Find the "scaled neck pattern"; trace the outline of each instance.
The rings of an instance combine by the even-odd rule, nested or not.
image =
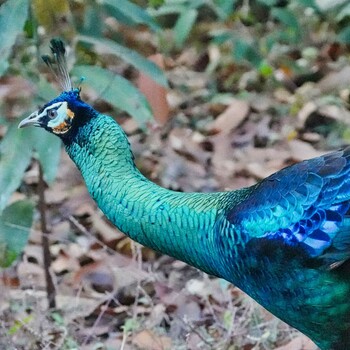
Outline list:
[[[201,269],[210,274],[218,275],[213,252],[215,241],[213,229],[218,212],[218,204],[223,193],[214,193],[210,194],[177,192],[165,189],[153,183],[143,176],[135,166],[134,159],[127,137],[119,125],[110,117],[100,114],[81,127],[72,142],[66,145],[67,152],[80,169],[90,193],[108,219],[127,235],[138,242],[146,246],[179,259]]]

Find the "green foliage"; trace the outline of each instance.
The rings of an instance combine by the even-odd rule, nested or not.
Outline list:
[[[120,76],[112,74],[107,70],[100,67],[88,66],[76,66],[72,73],[78,76],[84,76],[86,79],[86,83],[92,87],[99,95],[99,97],[104,99],[112,105],[127,112],[131,115],[142,125],[152,118],[152,113],[147,101],[143,95],[127,80]]]
[[[339,41],[346,44],[350,44],[350,26],[344,28],[338,35],[337,37]]]
[[[53,135],[48,133],[44,135],[39,131],[41,130],[33,127],[31,131],[26,133],[31,148],[34,153],[34,156],[38,159],[42,166],[45,180],[48,184],[52,183],[55,179],[59,164],[61,144],[59,139]]]
[[[58,167],[60,152],[60,142],[58,138],[48,133],[42,133],[39,129],[33,128],[25,130],[17,128],[17,123],[10,123],[7,132],[0,144],[0,187],[1,191],[0,202],[0,213],[4,208],[8,200],[11,195],[19,186],[22,180],[23,175],[33,156],[39,160],[43,168],[45,180],[49,183],[54,181]],[[55,90],[42,78],[38,85],[38,96],[47,101],[51,99],[56,95]]]
[[[127,333],[138,329],[139,327],[140,326],[138,321],[132,318],[128,319],[127,319],[125,323],[122,327],[123,331]]]
[[[177,47],[182,47],[182,46],[189,35],[190,32],[195,22],[198,15],[198,11],[195,9],[190,9],[187,11],[183,11],[180,15],[175,25],[173,31],[174,29],[175,42]]]
[[[153,30],[157,32],[161,29],[151,16],[143,9],[135,4],[129,1],[125,0],[117,0],[119,1],[111,0],[102,0],[101,3],[111,6],[115,10],[114,14],[119,14],[119,18],[121,17],[128,20],[127,23],[130,24],[144,24]]]
[[[259,67],[260,64],[262,60],[262,56],[260,54],[255,45],[247,43],[246,41],[241,39],[237,39],[234,44],[233,56],[236,61],[239,62],[246,60],[253,64],[255,67]]]
[[[237,1],[238,0],[214,0],[213,3],[213,7],[217,15],[221,20],[225,20],[230,16],[232,15],[232,11]]]
[[[57,171],[60,151],[60,141],[53,135],[46,133],[40,133],[39,129],[32,128],[29,130],[17,130],[17,124],[11,124],[5,137],[0,144],[0,186],[1,190],[0,203],[0,212],[5,207],[8,200],[11,195],[19,186],[23,177],[24,172],[28,166],[34,152],[43,166],[45,179],[50,184],[54,179]]]
[[[34,316],[33,315],[29,315],[19,321],[17,320],[16,320],[13,325],[9,330],[8,333],[10,335],[14,335],[19,332],[19,331],[33,320]]]
[[[131,50],[126,47],[107,39],[104,39],[86,36],[79,36],[79,39],[84,42],[95,45],[96,49],[107,53],[113,54],[121,58],[132,65],[136,68],[148,75],[159,84],[163,86],[167,86],[167,81],[165,76],[163,72],[157,65],[150,61],[146,59],[135,51]]]
[[[212,44],[231,47],[233,61],[241,65],[250,66],[258,72],[260,76],[267,78],[273,76],[273,70],[282,65],[293,70],[298,69],[295,60],[288,55],[294,50],[301,50],[307,42],[309,46],[313,42],[318,46],[320,41],[325,40],[326,36],[321,37],[322,23],[327,22],[327,40],[346,44],[350,43],[350,27],[347,20],[350,16],[350,6],[348,1],[334,3],[330,1],[317,2],[313,0],[299,0],[292,2],[272,0],[254,0],[247,2],[239,3],[233,2],[229,13],[225,18],[231,18],[230,25],[225,27],[221,30],[213,31],[209,34],[212,39]],[[299,69],[310,69],[308,65]]]
[[[2,215],[0,219],[0,266],[9,266],[22,250],[27,240],[33,212],[32,206],[25,202],[6,207],[13,192],[20,186],[24,173],[28,167],[33,156],[39,160],[42,166],[46,182],[51,183],[55,179],[58,167],[60,154],[60,139],[39,129],[33,128],[22,130],[17,130],[17,123],[10,123],[0,116],[0,123],[7,126],[7,131],[0,143],[0,211]],[[62,29],[61,32],[49,34],[57,28],[51,24],[58,21],[60,15],[69,16],[70,9],[67,3],[62,3],[57,11],[45,10],[45,6],[50,7],[51,2],[20,0],[5,2],[0,8],[0,51],[2,59],[0,63],[0,76],[8,72],[21,75],[37,87],[36,95],[31,102],[27,103],[27,110],[32,112],[37,106],[50,100],[60,93],[40,75],[37,67],[41,65],[40,54],[48,50],[47,46],[41,48],[36,25],[41,24],[46,30],[48,39],[53,36],[67,35],[73,32]],[[167,86],[166,77],[159,67],[136,52],[123,45],[122,38],[115,37],[113,41],[102,37],[107,29],[103,16],[111,15],[121,22],[131,26],[142,24],[148,26],[152,31],[159,32],[160,28],[154,19],[142,8],[128,0],[113,1],[105,0],[100,2],[94,1],[83,5],[86,11],[82,22],[77,21],[77,26],[70,29],[77,30],[79,40],[89,48],[92,47],[114,55],[147,74],[162,86]],[[98,92],[100,96],[117,108],[126,111],[142,124],[153,116],[145,98],[132,84],[122,77],[113,75],[106,69],[82,65],[75,68],[76,75],[87,77],[87,83]],[[18,222],[18,227],[11,226],[13,222]],[[18,40],[19,36],[26,37],[25,40]],[[39,48],[40,53],[32,54]],[[31,5],[33,12],[28,11]],[[20,118],[27,116],[25,112]],[[5,106],[1,106],[5,112]]]
[[[0,58],[1,56],[0,65],[0,76],[2,76],[5,72],[9,66],[8,60],[10,55],[17,36],[21,33],[26,20],[28,15],[29,1],[27,0],[18,0],[14,1],[8,1],[0,6]]]
[[[297,43],[300,38],[301,33],[299,23],[297,17],[291,10],[287,9],[276,8],[272,8],[271,12],[271,16],[278,21],[285,27],[283,33],[280,37],[281,39],[285,39],[286,43],[293,43],[293,44]]]
[[[33,204],[26,200],[18,201],[5,208],[0,216],[0,267],[7,267],[11,265],[22,252],[27,242],[33,218]]]
[[[196,0],[192,1],[186,0],[165,0],[163,4],[156,9],[150,9],[150,12],[154,17],[159,18],[165,16],[173,15],[176,16],[175,24],[173,27],[173,33],[174,41],[177,47],[181,48],[189,36],[198,16],[198,9],[208,3],[204,0]]]
[[[148,1],[149,5],[150,6],[155,8],[158,7],[164,3],[164,0],[150,0]]]
[[[25,170],[30,163],[32,150],[28,145],[27,135],[22,130],[18,133],[16,125],[12,124],[10,127],[5,137],[0,144],[0,187],[1,191],[0,204],[0,212],[4,209],[11,194],[19,187]]]

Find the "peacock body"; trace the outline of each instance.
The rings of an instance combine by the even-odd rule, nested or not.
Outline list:
[[[108,219],[127,235],[139,243],[179,259],[208,273],[225,279],[233,283],[282,320],[309,336],[322,350],[350,350],[350,148],[296,164],[277,172],[253,186],[234,191],[211,193],[180,193],[160,187],[143,176],[135,166],[127,137],[119,125],[111,118],[96,111],[80,99],[79,90],[70,88],[20,123],[20,127],[31,125],[43,127],[61,138],[70,157],[81,171],[89,192]],[[60,54],[60,50],[53,44],[53,53]]]

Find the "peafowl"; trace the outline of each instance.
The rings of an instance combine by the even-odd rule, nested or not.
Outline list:
[[[57,64],[56,74],[60,79],[64,92],[22,121],[18,127],[34,126],[41,127],[61,138],[67,152],[82,174],[89,192],[107,218],[129,237],[143,245],[181,260],[211,275],[226,279],[234,284],[279,318],[307,335],[323,350],[350,350],[350,147],[285,168],[252,186],[233,191],[213,193],[182,193],[160,187],[143,176],[135,166],[132,152],[126,135],[115,120],[98,112],[80,98],[80,90],[73,88],[66,67],[64,45],[59,39],[51,40],[51,49],[57,62],[45,57],[45,62],[54,70],[53,62]]]

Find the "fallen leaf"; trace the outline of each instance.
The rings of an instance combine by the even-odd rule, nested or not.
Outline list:
[[[213,132],[221,132],[225,134],[229,134],[233,130],[239,126],[248,115],[250,109],[249,105],[246,101],[235,99],[234,98],[228,107],[227,107],[225,111],[218,116],[209,126],[209,130]]]
[[[329,105],[324,105],[319,108],[318,112],[322,115],[329,118],[339,121],[343,122],[349,125],[350,119],[350,112],[344,107],[343,106],[331,105],[327,104]]]
[[[0,99],[3,100],[7,98],[12,100],[17,99],[22,99],[29,98],[34,94],[35,88],[33,84],[20,76],[8,76],[0,78]]]
[[[65,272],[63,271],[68,271],[70,272],[75,271],[79,269],[79,263],[76,258],[70,255],[66,254],[62,251],[61,251],[58,257],[52,262],[51,267],[52,268],[54,272],[59,274]]]
[[[169,117],[170,110],[169,105],[167,99],[167,89],[157,83],[147,75],[141,72],[140,73],[137,81],[137,85],[140,91],[144,94],[150,105],[155,119],[159,124],[163,125],[168,121]],[[159,66],[163,71],[165,65],[163,56],[160,54],[156,54],[148,57],[148,59]]]
[[[133,338],[132,343],[136,346],[143,350],[167,350],[172,348],[172,343],[171,338],[164,336],[159,336],[150,330],[143,330],[135,335]]]
[[[124,234],[120,232],[117,228],[106,222],[106,221],[101,215],[99,212],[95,212],[92,216],[92,224],[94,229],[99,233],[99,238],[103,241],[101,242],[107,243],[113,240],[118,240],[118,241],[124,238],[125,236]]]
[[[36,288],[44,288],[46,287],[46,283],[44,277],[44,269],[40,266],[37,264],[32,263],[28,262],[21,262],[18,266],[18,274],[20,281],[21,287],[24,289],[28,288],[29,289],[33,288],[34,285],[35,287]]]
[[[158,303],[151,308],[150,313],[147,318],[147,327],[151,329],[155,329],[153,328],[156,327],[160,326],[163,321],[163,320],[167,319],[166,310],[166,308],[164,304],[160,303]]]
[[[346,65],[346,66],[337,72],[333,72],[329,74],[319,81],[316,85],[316,87],[322,91],[322,93],[328,93],[333,91],[337,91],[344,88],[348,88],[350,84],[350,66]]]
[[[296,140],[292,140],[288,143],[290,150],[291,154],[291,158],[296,161],[302,161],[306,159],[310,159],[322,155],[324,152],[317,151],[312,145],[306,142],[299,140],[294,139]]]
[[[300,335],[287,344],[283,346],[276,348],[276,350],[317,350],[317,348],[315,344],[309,339],[305,336],[304,335]]]
[[[305,123],[309,116],[313,113],[317,111],[317,105],[312,101],[308,102],[299,110],[299,111],[297,115],[298,123],[299,128],[303,128],[305,125]]]
[[[18,288],[20,287],[20,283],[16,270],[13,268],[8,268],[4,270],[1,270],[0,273],[0,281],[1,287],[3,290],[3,286],[8,287],[14,288]]]
[[[83,284],[85,288],[87,286],[100,293],[112,292],[114,290],[115,280],[113,272],[104,263],[100,262],[95,262],[88,264],[81,267],[74,277],[74,285],[77,286]]]

